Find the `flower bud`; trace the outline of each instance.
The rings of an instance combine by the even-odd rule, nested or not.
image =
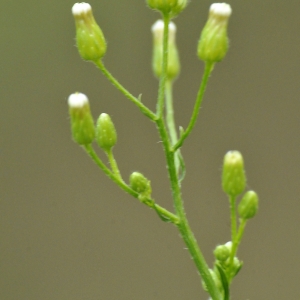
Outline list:
[[[105,151],[110,151],[117,141],[117,134],[113,123],[109,115],[105,113],[102,113],[99,117],[97,121],[96,128],[96,140],[99,146]]]
[[[223,166],[222,182],[223,190],[230,196],[234,197],[240,194],[244,191],[246,183],[246,179],[244,169],[244,165],[243,158],[240,152],[236,151],[230,151],[225,154]]]
[[[230,249],[225,245],[220,245],[216,247],[214,251],[214,255],[216,259],[222,262],[226,261],[229,257],[230,255],[231,249]]]
[[[135,191],[140,195],[140,200],[142,200],[142,198],[146,198],[151,196],[152,189],[151,188],[150,181],[142,174],[138,172],[133,172],[130,176],[130,180],[129,178],[131,188]]]
[[[257,212],[258,208],[258,198],[257,194],[253,191],[249,191],[245,193],[240,203],[239,202],[238,210],[239,214],[242,219],[249,219],[255,216]]]
[[[210,62],[212,63],[221,61],[225,56],[227,52],[228,48],[228,43],[227,30],[228,20],[230,16],[232,11],[230,5],[225,3],[215,3],[210,6],[209,17],[207,22],[202,31],[198,45],[198,57],[206,62]]]
[[[94,122],[91,114],[90,109],[88,98],[84,94],[80,93],[74,93],[69,96],[68,100],[70,119],[71,117],[71,127],[73,139],[76,142],[81,145],[91,144],[94,139],[95,135],[95,131]]]
[[[172,17],[176,16],[177,15],[185,8],[187,4],[187,0],[147,0],[148,6],[153,9],[160,11],[163,15],[169,15]]]
[[[96,62],[102,58],[106,52],[106,42],[103,34],[100,28],[96,22],[93,16],[92,9],[89,3],[75,3],[72,8],[72,12],[75,20],[76,28],[76,39],[78,50],[81,56],[84,60]]]
[[[241,261],[236,257],[234,257],[232,265],[228,270],[227,268],[227,276],[230,278],[234,278],[238,273],[241,269],[243,265],[243,262]]]
[[[229,242],[225,243],[224,247],[225,245],[228,249],[230,253],[232,250],[232,241],[227,241]]]
[[[161,20],[157,20],[153,25],[151,29],[153,34],[153,51],[152,66],[154,74],[159,78],[160,78],[162,72],[163,50],[163,42],[164,22]],[[175,39],[176,37],[176,25],[172,22],[170,22],[169,25],[168,48],[168,55],[167,74],[167,78],[170,80],[174,79],[179,73],[180,69],[180,65],[178,52]]]

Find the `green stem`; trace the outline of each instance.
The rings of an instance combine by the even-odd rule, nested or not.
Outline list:
[[[158,101],[157,104],[157,115],[156,124],[162,141],[167,163],[167,165],[172,192],[176,214],[179,218],[179,222],[177,226],[186,245],[190,253],[203,280],[204,281],[213,300],[221,300],[221,295],[211,275],[207,264],[202,254],[190,227],[186,217],[181,196],[181,191],[175,164],[175,150],[172,149],[166,128],[163,116],[164,102],[165,93],[167,77],[168,49],[168,26],[170,19],[169,15],[164,15],[164,28],[163,51],[162,74],[160,80]]]
[[[103,170],[106,175],[113,181],[122,189],[129,194],[138,199],[139,198],[139,194],[130,188],[124,181],[119,179],[102,161],[98,156],[91,145],[84,145],[84,148],[87,153],[101,170]],[[156,202],[152,199],[145,199],[147,200],[143,203],[150,207],[155,209],[160,215],[164,217],[172,223],[176,225],[179,223],[179,219],[177,216],[166,209],[155,203]]]
[[[119,169],[116,161],[113,154],[112,149],[108,150],[110,151],[106,151],[106,153],[108,157],[111,167],[112,170],[114,174],[119,180],[123,182],[122,175],[121,177],[120,171]]]
[[[178,217],[179,216],[177,216],[166,209],[155,203],[154,202],[153,207],[157,212],[160,216],[162,216],[167,220],[175,225],[178,225],[180,221]]]
[[[231,239],[232,243],[234,242],[236,235],[237,227],[236,210],[236,197],[234,196],[230,196],[230,200],[229,198],[230,203],[230,207],[231,223]]]
[[[160,78],[158,95],[157,108],[156,114],[158,118],[162,118],[163,116],[164,105],[165,87],[166,82],[167,78],[167,74],[168,54],[168,42],[169,26],[170,18],[169,14],[165,14],[164,17],[164,25],[163,46],[163,53],[162,72]]]
[[[234,258],[236,255],[238,247],[241,241],[242,237],[244,233],[245,228],[247,221],[247,219],[240,219],[240,225],[237,233],[234,240],[231,242],[233,243],[230,258],[230,264],[231,268],[233,266],[233,262]]]
[[[95,63],[96,65],[102,72],[113,85],[126,97],[131,101],[137,106],[139,107],[143,114],[147,116],[150,120],[155,121],[156,119],[156,115],[148,108],[137,98],[134,96],[117,81],[113,76],[105,67],[101,60],[100,60]]]
[[[172,81],[167,79],[166,84],[165,92],[166,96],[166,121],[168,128],[169,133],[172,146],[175,145],[178,139],[177,134],[174,116],[173,98],[172,93]],[[177,150],[175,157],[175,165],[177,174],[178,174],[180,165],[180,161],[179,156],[180,154]]]
[[[172,82],[171,80],[167,80],[166,82],[166,86],[165,90],[166,94],[166,119],[169,132],[171,141],[173,145],[177,142],[177,135],[174,117],[173,99],[172,92]]]
[[[212,300],[221,300],[221,295],[209,271],[208,266],[200,249],[190,227],[184,210],[180,187],[177,176],[174,159],[174,152],[170,150],[170,146],[166,129],[164,125],[163,120],[159,119],[156,122],[156,123],[162,140],[168,167],[169,177],[171,184],[172,193],[174,201],[174,205],[176,213],[180,220],[177,226],[186,245],[192,257],[201,276],[207,287]]]
[[[203,98],[205,92],[209,77],[213,69],[214,65],[214,63],[206,62],[205,67],[204,73],[198,93],[191,118],[187,128],[181,135],[178,141],[173,148],[174,152],[175,151],[180,147],[181,147],[184,141],[189,135],[195,125],[199,111]]]

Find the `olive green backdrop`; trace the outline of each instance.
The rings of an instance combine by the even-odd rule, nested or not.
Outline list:
[[[94,66],[81,60],[74,45],[75,30],[71,9],[74,2],[70,0],[60,1],[2,1],[0,13],[1,28],[0,115],[0,300],[160,300],[165,299],[182,300],[207,299],[192,261],[175,227],[160,221],[155,213],[117,188],[94,164],[79,146],[71,140],[67,102],[68,94],[78,91],[88,94],[95,119],[101,112],[110,113],[117,129],[118,139],[115,154],[124,177],[137,170],[144,173],[152,181],[153,195],[159,204],[172,210],[172,204],[161,144],[154,125],[140,113],[138,109],[111,86]],[[230,50],[224,61],[216,65],[207,90],[197,125],[182,150],[187,166],[187,175],[182,187],[188,218],[207,260],[211,264],[213,260],[212,251],[217,244],[227,242],[230,238],[228,201],[221,188],[220,180],[223,156],[229,150],[240,150],[244,156],[248,180],[248,187],[257,191],[260,197],[260,208],[258,216],[248,224],[239,254],[245,265],[232,285],[232,299],[299,299],[300,239],[300,117],[299,85],[300,79],[300,36],[299,1],[263,0],[231,0],[233,12],[229,26]],[[110,71],[135,95],[142,93],[143,102],[154,110],[157,82],[151,71],[152,38],[150,27],[160,15],[147,8],[143,0],[99,0],[90,2],[96,18],[108,40],[108,50],[104,62]],[[204,64],[196,57],[196,47],[200,32],[206,20],[210,1],[193,0],[187,8],[175,21],[178,27],[177,41],[181,56],[182,72],[175,86],[176,121],[178,125],[187,126],[202,73]]]

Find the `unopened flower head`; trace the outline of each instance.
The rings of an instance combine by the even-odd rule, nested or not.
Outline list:
[[[76,28],[76,39],[78,50],[82,58],[85,60],[96,62],[102,58],[106,52],[106,42],[103,34],[100,28],[96,22],[93,16],[92,9],[89,3],[75,3],[72,8],[72,12],[75,20]]]
[[[89,102],[87,96],[81,93],[74,93],[69,96],[68,100],[70,119],[71,117],[71,128],[72,134],[74,141],[81,145],[86,145],[91,144],[94,139],[95,135],[95,131],[94,122],[90,110]]]
[[[208,21],[202,31],[198,46],[198,54],[199,58],[207,62],[218,62],[222,60],[225,56],[227,52],[228,48],[228,42],[227,31],[228,21],[230,16],[232,12],[230,5],[225,3],[215,3],[210,6]]]
[[[227,260],[229,258],[230,254],[230,249],[225,245],[219,245],[215,248],[214,253],[214,255],[217,260],[222,261],[222,262]]]
[[[244,191],[246,183],[246,179],[245,175],[243,157],[239,151],[230,151],[225,154],[223,166],[222,182],[223,190],[230,196],[234,197],[240,194]]]
[[[257,194],[253,191],[249,191],[247,192],[246,192],[241,201],[239,204],[238,209],[239,214],[242,219],[248,219],[252,218],[256,215],[258,208],[258,202],[259,202]]]
[[[133,172],[130,176],[129,180],[130,182],[130,187],[135,191],[144,197],[150,197],[151,195],[151,188],[150,181],[142,174],[138,172]]]
[[[101,113],[97,121],[96,132],[96,140],[99,146],[106,152],[111,150],[115,145],[117,141],[117,135],[115,127],[109,115],[105,113]]]
[[[153,52],[152,65],[154,74],[159,78],[162,72],[163,50],[163,45],[164,23],[162,20],[157,20],[151,28],[153,35]],[[176,26],[173,22],[169,23],[168,47],[168,57],[167,74],[167,78],[170,80],[174,79],[178,75],[180,71],[180,65],[178,52],[176,44]]]
[[[150,8],[160,11],[163,15],[169,15],[172,17],[173,17],[179,14],[186,6],[188,1],[186,0],[147,0],[147,2]]]
[[[226,246],[229,250],[231,253],[232,247],[232,241],[229,241],[223,245]]]

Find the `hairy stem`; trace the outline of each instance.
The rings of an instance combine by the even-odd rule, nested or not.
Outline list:
[[[175,145],[178,139],[177,134],[175,122],[174,113],[173,101],[172,88],[172,81],[167,79],[166,84],[165,92],[166,96],[166,121],[169,133],[172,146]],[[179,172],[180,165],[180,161],[179,157],[180,153],[178,149],[175,155],[175,164],[177,175]]]
[[[159,88],[157,104],[157,109],[156,114],[158,118],[162,118],[163,116],[164,107],[165,87],[167,79],[167,72],[168,52],[168,41],[169,27],[170,17],[167,13],[164,16],[164,26],[163,47],[163,55],[162,68],[162,72],[160,77]]]
[[[133,190],[125,183],[116,176],[102,161],[98,156],[91,145],[85,145],[84,148],[87,153],[101,170],[113,181],[122,189],[129,194],[138,199],[139,198],[139,194]],[[152,199],[146,199],[143,203],[151,208],[155,209],[157,213],[161,216],[162,216],[170,222],[176,225],[179,223],[179,219],[177,216],[166,209],[155,203],[156,202]]]
[[[113,76],[105,67],[101,60],[100,60],[96,63],[96,65],[107,78],[120,92],[131,101],[137,106],[138,106],[142,113],[147,116],[150,120],[155,121],[156,119],[156,115],[140,101],[141,100],[135,97],[117,81]]]
[[[184,141],[189,135],[194,127],[199,113],[199,111],[203,98],[205,92],[209,77],[213,69],[214,65],[214,63],[212,63],[206,62],[205,67],[204,73],[198,93],[191,118],[187,128],[186,129],[181,135],[177,143],[174,145],[173,150],[175,151],[180,147],[181,147]]]
[[[110,151],[106,151],[106,153],[108,157],[113,173],[118,179],[119,180],[123,182],[123,180],[119,169],[116,161],[112,152],[112,149],[108,150]]]

